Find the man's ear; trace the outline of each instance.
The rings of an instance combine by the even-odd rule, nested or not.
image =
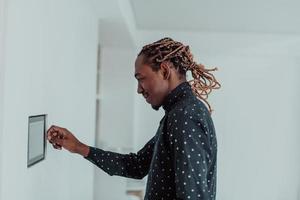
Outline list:
[[[171,72],[171,66],[169,62],[165,61],[163,61],[160,65],[162,76],[163,74],[164,79],[166,79],[166,80],[170,78]]]

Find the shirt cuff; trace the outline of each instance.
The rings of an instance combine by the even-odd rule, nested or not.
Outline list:
[[[88,145],[89,149],[89,152],[87,156],[83,158],[87,159],[91,159],[93,154],[94,154],[95,151],[93,147],[89,146]]]

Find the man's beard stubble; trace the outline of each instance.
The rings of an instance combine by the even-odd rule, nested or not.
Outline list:
[[[152,108],[157,111],[158,109],[159,111],[160,106],[151,105]]]

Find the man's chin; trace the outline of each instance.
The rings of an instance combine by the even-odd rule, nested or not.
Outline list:
[[[160,106],[155,105],[151,105],[154,110],[159,110]]]

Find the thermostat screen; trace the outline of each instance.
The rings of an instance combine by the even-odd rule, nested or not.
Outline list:
[[[45,120],[46,116],[44,115],[41,115],[37,116],[33,116],[29,117],[28,132],[28,160],[27,165],[28,167],[44,159],[45,155]]]

